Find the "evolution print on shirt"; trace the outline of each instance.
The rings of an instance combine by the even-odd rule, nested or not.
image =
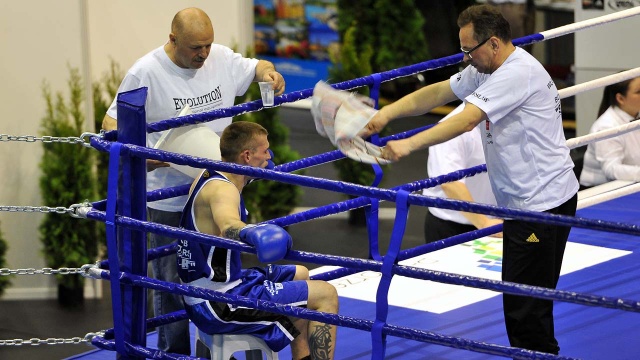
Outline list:
[[[187,98],[172,98],[175,106],[175,110],[178,111],[185,107],[187,104],[192,109],[193,113],[198,113],[211,110],[220,106],[222,101],[222,93],[219,84],[215,89],[210,92],[203,95],[197,97]]]

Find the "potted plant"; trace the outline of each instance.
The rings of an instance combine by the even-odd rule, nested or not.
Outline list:
[[[7,266],[5,257],[8,246],[2,235],[2,233],[0,230],[0,268],[6,268]],[[0,296],[3,296],[5,289],[9,287],[10,283],[10,277],[6,275],[2,275],[0,278]]]
[[[374,18],[377,31],[374,44],[375,54],[373,61],[373,71],[377,73],[429,60],[430,56],[425,34],[423,29],[425,21],[414,0],[376,0],[374,6],[375,13],[385,15]],[[384,83],[381,90],[387,98],[397,99],[418,89],[422,84],[415,75],[400,78]]]
[[[42,159],[39,165],[42,172],[39,182],[44,205],[52,207],[67,206],[94,198],[95,192],[95,178],[93,170],[95,165],[94,150],[73,144],[56,142],[43,144],[44,151]],[[55,268],[65,267],[76,268],[96,260],[99,239],[96,233],[96,222],[76,219],[66,215],[47,212],[39,228],[45,261],[48,267]],[[42,92],[46,105],[46,112],[41,122],[41,133],[48,136],[59,137],[76,137],[85,131],[84,116],[82,111],[83,97],[82,79],[77,68],[69,68],[70,76],[68,82],[69,98],[66,100],[62,92],[52,93],[49,84],[44,82]],[[72,307],[83,303],[84,278],[78,275],[68,276],[57,275],[58,287],[58,300],[61,305]]]

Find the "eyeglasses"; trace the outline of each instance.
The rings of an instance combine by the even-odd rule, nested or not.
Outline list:
[[[470,50],[465,50],[462,48],[459,49],[463,52],[464,56],[465,55],[469,57],[469,59],[472,59],[472,57],[471,53],[487,42],[491,37],[488,37]]]

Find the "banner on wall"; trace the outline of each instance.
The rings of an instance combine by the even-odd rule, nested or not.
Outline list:
[[[338,49],[339,37],[337,30],[337,6],[334,0],[254,0],[254,36],[255,52],[257,57],[273,62],[280,73],[284,76],[287,83],[287,92],[312,88],[319,80],[328,80],[328,71],[331,64],[329,54]]]

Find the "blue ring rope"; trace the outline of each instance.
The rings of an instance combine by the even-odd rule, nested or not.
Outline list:
[[[389,201],[395,201],[397,190],[383,189],[326,179],[321,179],[303,175],[284,173],[279,171],[252,167],[165,152],[158,150],[127,144],[122,144],[121,156],[136,156],[184,164],[188,161],[193,163],[196,158],[200,166],[215,170],[257,177],[281,182],[337,192]],[[572,226],[602,231],[623,233],[639,236],[640,232],[640,226],[615,222],[552,214],[526,210],[505,208],[496,206],[449,199],[411,194],[408,198],[409,204],[484,214],[502,218],[507,218],[556,225]],[[105,148],[110,148],[110,142]]]
[[[640,301],[587,294],[580,294],[573,292],[492,280],[431,270],[396,264],[392,266],[394,274],[418,279],[435,281],[449,284],[460,285],[518,295],[533,296],[543,299],[561,301],[590,306],[596,306],[633,312],[640,312]],[[194,231],[166,226],[118,215],[115,220],[117,225],[134,230],[152,232],[170,237],[196,241],[206,244],[255,254],[255,248],[238,241],[205,234]],[[314,263],[324,265],[342,266],[363,271],[371,271],[380,272],[384,263],[380,261],[323,254],[318,254],[302,251],[290,250],[284,258],[288,260]],[[87,218],[104,222],[106,217],[104,212],[91,210],[87,212]]]
[[[359,330],[370,331],[374,325],[373,321],[334,314],[325,313],[289,305],[285,305],[263,300],[252,299],[201,288],[159,281],[152,278],[126,273],[121,273],[121,280],[124,284],[165,291],[171,289],[175,293],[215,301],[235,304],[239,306],[248,307],[279,314],[303,318]],[[410,328],[385,324],[382,328],[383,335],[389,335],[461,349],[521,359],[573,359],[571,358],[544,353],[463,339]],[[108,271],[101,271],[100,277],[108,281],[110,275]],[[155,352],[158,350],[150,349]]]

